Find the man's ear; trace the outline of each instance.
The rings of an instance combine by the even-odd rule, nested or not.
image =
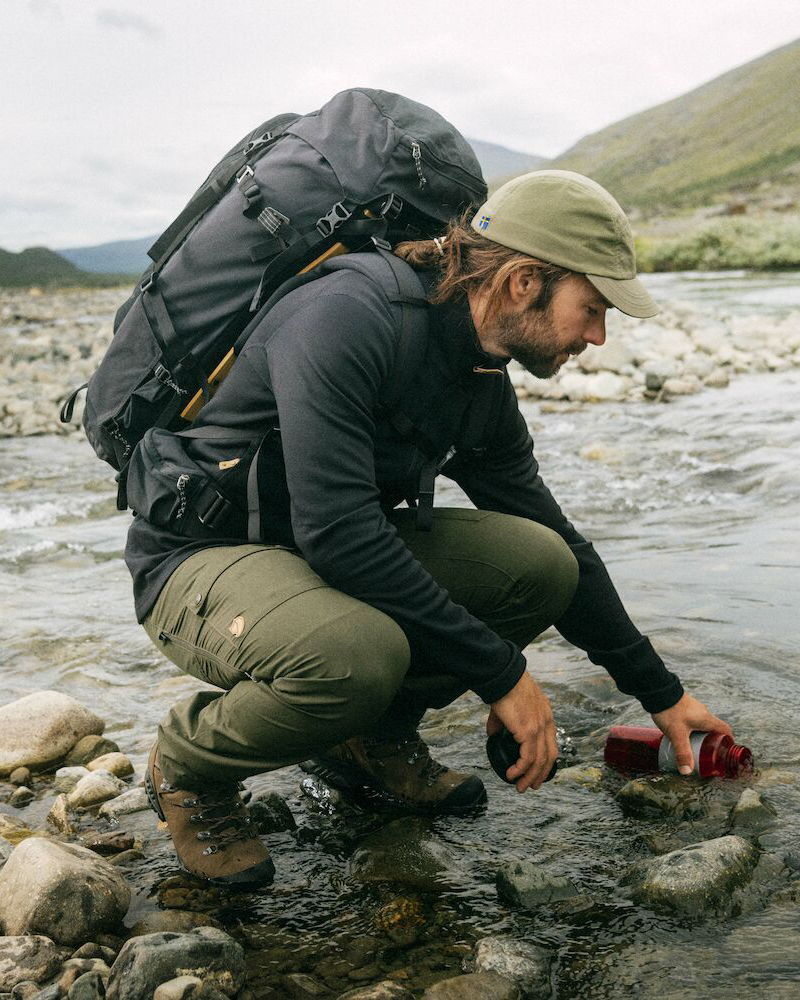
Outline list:
[[[538,270],[530,265],[524,265],[511,272],[506,285],[506,293],[512,307],[527,307],[537,299],[541,286],[541,280]]]

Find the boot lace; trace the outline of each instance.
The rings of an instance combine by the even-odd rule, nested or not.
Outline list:
[[[190,815],[191,822],[204,824],[205,828],[197,834],[197,839],[212,841],[202,853],[211,854],[230,845],[258,836],[257,831],[237,791],[227,791],[221,790],[194,794],[182,801],[182,808],[199,808],[199,812]]]

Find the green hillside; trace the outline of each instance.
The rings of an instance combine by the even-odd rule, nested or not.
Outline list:
[[[120,285],[121,279],[119,275],[91,274],[81,270],[58,254],[44,247],[33,247],[16,254],[0,249],[0,287],[10,287],[14,288],[34,286],[47,287],[103,287]]]
[[[585,138],[553,161],[549,166],[586,173],[608,188],[626,208],[638,208],[646,212],[667,208],[679,209],[703,205],[727,195],[748,194],[767,181],[776,192],[800,193],[800,39],[737,68],[676,99],[620,121]]]

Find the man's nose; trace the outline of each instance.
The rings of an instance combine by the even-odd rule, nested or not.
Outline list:
[[[602,346],[605,342],[606,338],[605,323],[605,317],[599,321],[591,325],[584,334],[584,339],[587,343],[598,346]]]

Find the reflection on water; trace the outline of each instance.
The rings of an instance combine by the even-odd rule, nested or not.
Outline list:
[[[573,521],[596,542],[633,617],[691,691],[732,724],[738,739],[752,747],[760,765],[800,774],[800,419],[800,373],[741,377],[727,389],[679,399],[667,405],[637,404],[525,409],[545,480]],[[459,957],[479,935],[505,933],[558,949],[559,998],[740,996],[745,983],[750,996],[796,997],[800,975],[800,933],[796,903],[779,896],[753,914],[693,927],[632,905],[618,890],[619,874],[629,861],[648,854],[643,836],[669,830],[670,823],[624,819],[612,795],[621,782],[612,776],[601,791],[553,786],[521,797],[495,779],[483,755],[483,706],[472,696],[426,720],[426,737],[449,764],[479,770],[491,791],[487,812],[475,818],[431,821],[433,833],[454,851],[468,877],[460,889],[419,901],[432,952],[397,952],[395,966],[458,971]],[[37,688],[57,688],[92,706],[108,723],[107,731],[141,768],[159,720],[173,702],[198,688],[158,655],[134,620],[129,578],[121,557],[128,517],[114,511],[112,483],[83,440],[42,438],[0,441],[0,579],[3,703]],[[370,815],[351,825],[316,813],[299,789],[302,772],[292,767],[252,781],[254,789],[274,788],[287,797],[301,830],[269,838],[279,872],[274,891],[239,902],[214,901],[215,916],[240,928],[257,950],[254,966],[306,971],[360,935],[375,935],[375,911],[398,889],[358,886],[344,877],[346,859]],[[618,694],[604,673],[552,631],[527,651],[530,668],[551,697],[559,724],[571,733],[581,761],[599,762],[605,730],[611,723],[648,721],[637,704]],[[654,293],[733,308],[731,294],[748,303],[800,306],[796,276],[651,275]],[[568,874],[583,894],[580,904],[546,909],[535,917],[517,914],[499,902],[493,882],[497,865],[515,858],[535,858],[554,874]],[[157,905],[150,887],[176,870],[162,832],[147,848],[148,864],[130,874],[136,894],[129,922]],[[766,791],[780,814],[780,845],[800,851],[799,786],[782,782]],[[465,503],[454,487],[441,487],[438,503]],[[152,817],[136,820],[152,835]],[[732,796],[730,787],[709,794]]]

